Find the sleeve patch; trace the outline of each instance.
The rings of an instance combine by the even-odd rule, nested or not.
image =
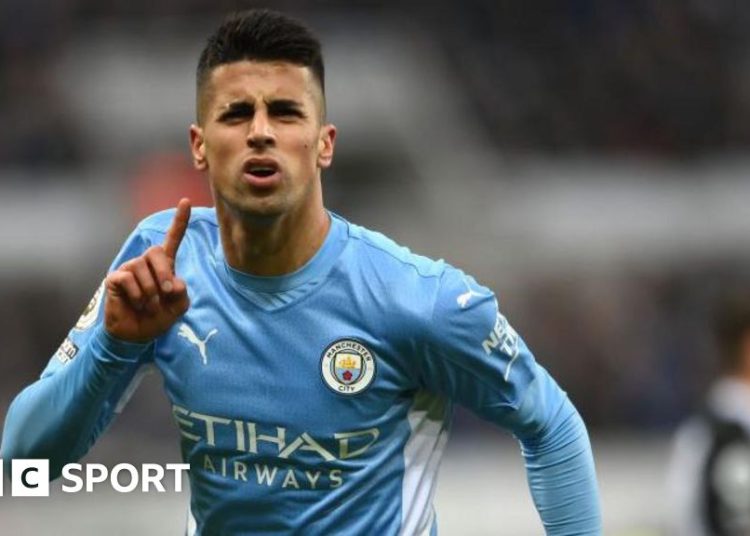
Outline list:
[[[74,327],[74,329],[81,331],[88,329],[94,324],[98,316],[103,300],[105,286],[105,282],[103,281],[88,304]]]
[[[519,337],[516,331],[510,325],[507,320],[502,314],[498,312],[493,330],[489,334],[487,338],[482,342],[482,346],[487,356],[495,349],[499,348],[501,352],[512,358],[516,357],[518,353],[518,347]]]
[[[512,365],[520,354],[519,349],[519,335],[502,314],[498,311],[494,328],[482,343],[482,347],[486,355],[490,355],[497,348],[500,353],[510,358],[504,374],[504,379],[508,381]]]
[[[69,362],[74,359],[77,354],[79,350],[78,346],[69,339],[71,338],[66,338],[61,345],[56,351],[55,356],[58,360],[64,364]]]

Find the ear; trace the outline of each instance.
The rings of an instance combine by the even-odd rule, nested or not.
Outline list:
[[[335,126],[332,124],[326,124],[321,127],[318,143],[318,156],[317,158],[318,166],[323,169],[330,167],[333,159],[336,135],[337,131]]]
[[[193,162],[195,168],[200,171],[205,171],[208,167],[205,155],[205,142],[202,128],[195,124],[191,124],[189,132],[190,144]]]

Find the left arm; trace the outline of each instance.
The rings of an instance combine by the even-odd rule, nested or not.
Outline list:
[[[585,424],[574,406],[548,374],[541,369],[540,377],[534,382],[547,387],[530,386],[518,414],[529,411],[528,426],[518,427],[513,431],[521,443],[527,474],[527,478],[534,502],[548,535],[592,535],[601,534],[601,516],[593,456]],[[562,400],[558,408],[552,415],[535,417],[533,408],[539,405],[541,400],[550,396]],[[544,395],[539,393],[538,389],[547,389],[551,393]]]
[[[547,534],[553,536],[602,534],[602,526],[598,490],[591,447],[584,423],[565,393],[548,373],[535,360],[523,341],[499,311],[496,298],[490,290],[477,284],[472,278],[449,266],[442,276],[436,294],[433,315],[425,329],[428,335],[421,370],[422,381],[430,390],[441,393],[467,407],[484,419],[510,430],[521,442],[531,494]]]

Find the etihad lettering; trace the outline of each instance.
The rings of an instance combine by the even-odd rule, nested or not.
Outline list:
[[[279,453],[279,457],[285,459],[289,458],[294,451],[298,449],[309,451],[316,452],[327,461],[334,461],[336,458],[305,432],[296,439]]]
[[[291,459],[299,452],[308,452],[316,454],[319,458],[327,462],[354,458],[362,455],[374,445],[380,436],[380,430],[375,427],[363,430],[337,433],[327,440],[313,438],[308,432],[303,432],[297,436],[289,436],[286,428],[279,426],[261,428],[257,423],[226,418],[194,412],[173,404],[173,415],[183,438],[198,442],[204,441],[209,447],[217,447],[217,437],[221,436],[224,441],[230,441],[229,445],[222,444],[221,448],[230,448],[243,453],[274,455],[282,460]]]
[[[340,449],[339,454],[341,460],[355,457],[361,455],[371,447],[377,440],[379,436],[379,429],[375,428],[355,432],[339,433],[334,434],[334,438],[339,441]],[[354,451],[350,451],[350,439],[367,437],[370,436],[370,441]]]

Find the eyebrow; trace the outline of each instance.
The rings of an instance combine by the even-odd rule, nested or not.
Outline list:
[[[301,103],[292,99],[274,99],[270,101],[266,101],[266,105],[270,108],[288,108],[301,109],[302,105]]]

